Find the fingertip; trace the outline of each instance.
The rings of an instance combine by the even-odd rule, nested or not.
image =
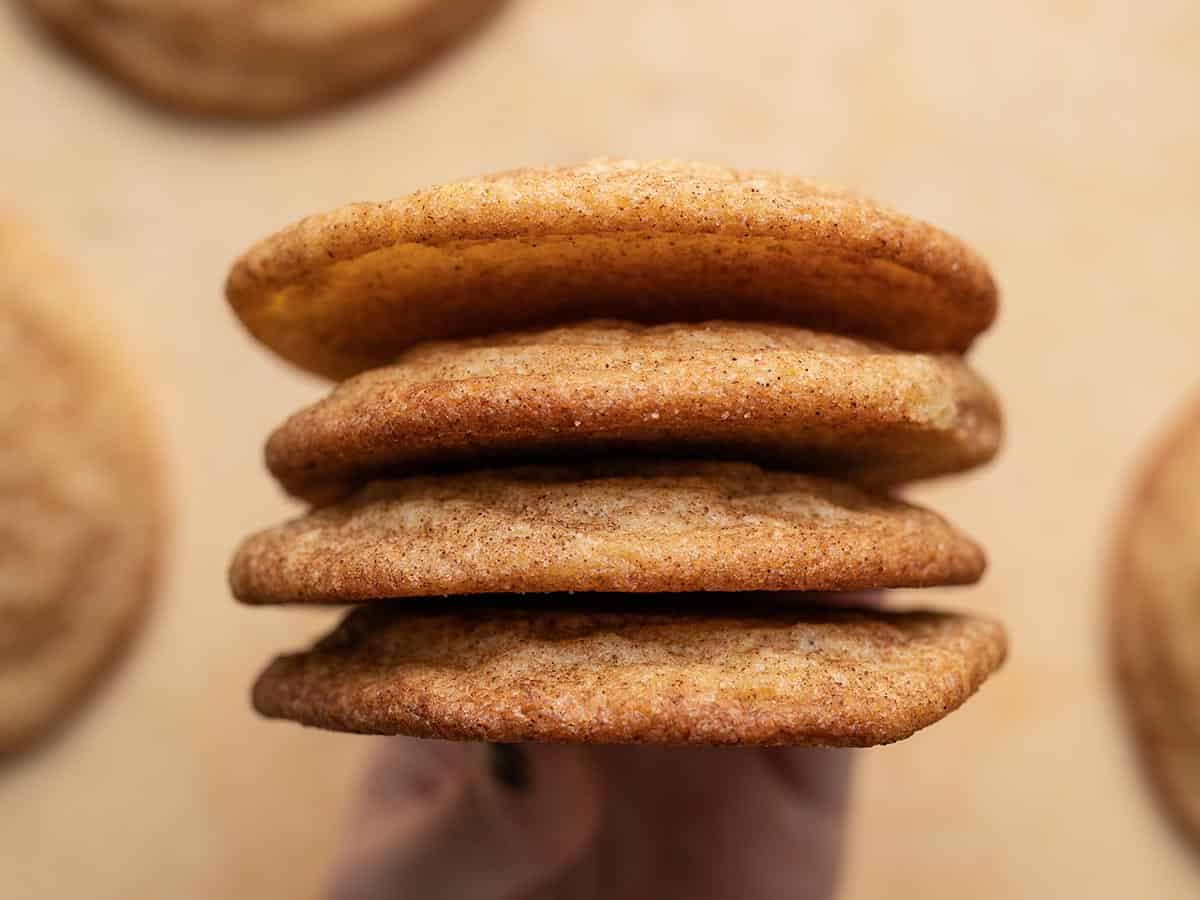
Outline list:
[[[369,818],[378,810],[392,816],[399,810],[440,806],[446,803],[445,796],[459,790],[468,780],[471,761],[465,745],[455,742],[398,737],[379,739],[380,746],[369,764],[362,786],[362,813]]]
[[[481,772],[487,788],[484,792],[495,815],[506,822],[523,853],[528,854],[530,868],[550,872],[560,870],[575,861],[593,841],[599,829],[603,810],[600,776],[591,757],[576,746],[546,744],[502,744],[484,746]]]
[[[815,808],[836,815],[843,814],[848,799],[850,775],[855,754],[854,750],[822,747],[774,747],[761,750],[763,756],[798,797]]]
[[[332,896],[341,900],[367,900],[401,895],[462,898],[522,895],[551,881],[589,849],[600,826],[601,790],[593,762],[577,748],[545,745],[494,745],[398,740],[383,747],[368,774],[366,796],[357,828],[333,883]]]

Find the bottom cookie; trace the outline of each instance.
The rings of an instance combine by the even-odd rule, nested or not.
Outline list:
[[[818,607],[729,594],[591,598],[557,595],[523,600],[519,609],[495,598],[445,599],[436,607],[411,601],[377,603],[352,611],[338,628],[307,652],[277,658],[258,679],[252,698],[262,714],[341,731],[504,742],[532,741],[626,743],[867,746],[898,741],[939,720],[963,703],[1004,660],[1007,639],[1000,625],[984,618],[921,611],[905,612]]]

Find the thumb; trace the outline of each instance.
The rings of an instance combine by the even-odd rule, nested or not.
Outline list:
[[[376,759],[367,779],[367,794],[330,893],[332,900],[371,900],[409,896],[440,900],[507,900],[536,888],[576,860],[586,850],[599,826],[601,801],[599,779],[588,757],[576,748],[554,745],[489,745],[391,739]]]

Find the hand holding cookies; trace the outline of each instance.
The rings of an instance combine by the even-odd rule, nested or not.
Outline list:
[[[487,745],[396,738],[381,746],[368,774],[360,808],[353,820],[329,891],[330,900],[368,900],[372,898],[453,896],[459,900],[490,900],[518,896],[562,900],[585,897],[642,900],[681,896],[701,900],[786,897],[792,900],[828,900],[840,868],[850,752],[815,748],[735,748],[537,744]]]

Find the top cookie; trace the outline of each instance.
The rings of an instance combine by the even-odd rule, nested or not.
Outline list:
[[[902,350],[963,351],[994,318],[998,294],[986,266],[968,247],[946,233],[849,192],[800,178],[693,163],[601,160],[574,167],[520,170],[456,182],[383,203],[359,204],[312,216],[259,243],[235,263],[227,283],[228,300],[251,333],[283,357],[318,374],[339,379],[389,362],[412,343],[606,317],[653,323],[713,319],[784,322],[820,330],[874,337]]]
[[[108,342],[108,325],[85,302],[77,283],[16,224],[0,221],[0,751],[13,749],[44,733],[88,691],[134,627],[150,597],[151,580],[161,548],[164,504],[160,457],[138,382]]]
[[[367,88],[418,63],[499,4],[497,0],[360,0],[344,3],[277,0],[39,0],[25,2],[61,36],[151,98],[173,108],[201,114],[243,118],[269,118],[307,111]]]

